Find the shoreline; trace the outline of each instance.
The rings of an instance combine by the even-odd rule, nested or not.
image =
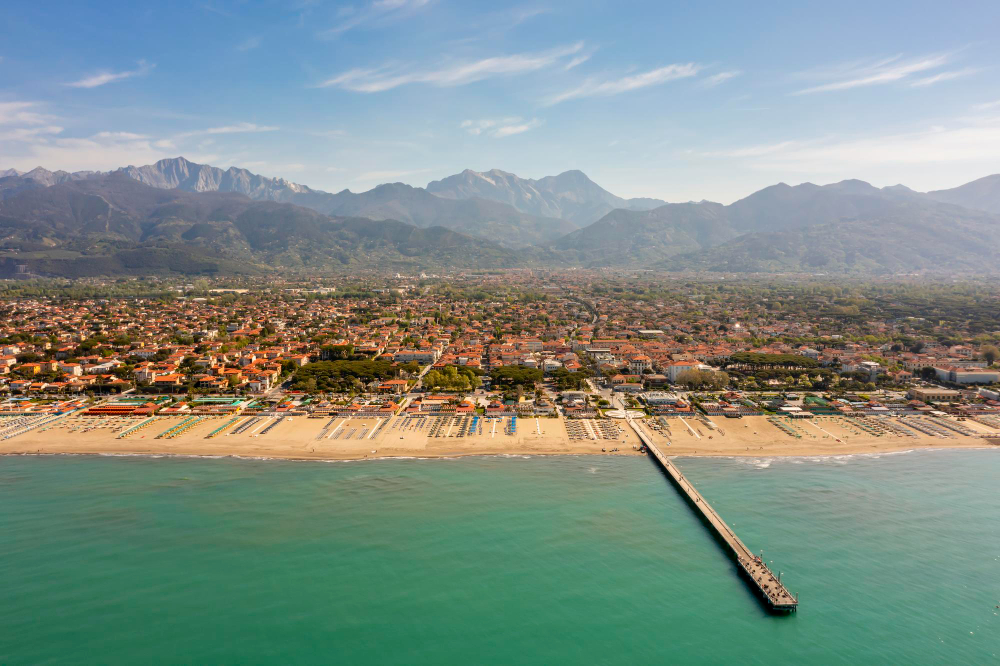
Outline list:
[[[467,452],[414,456],[377,455],[366,457],[321,458],[317,457],[251,456],[236,454],[199,454],[162,452],[96,452],[62,451],[30,452],[10,451],[0,453],[0,459],[8,457],[70,457],[176,459],[213,460],[232,460],[258,462],[350,463],[359,462],[457,460],[468,458],[515,458],[519,459],[604,456],[609,457],[619,457],[626,452],[617,453],[601,452],[559,452],[507,453]],[[876,457],[914,453],[950,451],[955,452],[985,450],[1000,450],[1000,446],[994,445],[977,446],[970,444],[951,446],[935,446],[830,453],[800,454],[782,454],[768,453],[746,454],[716,453],[688,453],[666,454],[668,459],[717,459],[750,461],[760,459],[784,461],[802,459],[813,461],[860,457]],[[649,457],[648,453],[630,452],[627,457]]]
[[[583,423],[557,418],[521,418],[514,429],[492,421],[471,429],[470,422],[443,415],[414,419],[404,417],[340,419],[245,417],[253,429],[213,434],[224,421],[217,418],[204,418],[179,435],[164,437],[183,417],[163,417],[130,437],[117,436],[130,425],[128,421],[75,416],[0,443],[0,455],[83,455],[219,458],[329,462],[384,459],[439,459],[483,456],[638,455],[639,439],[623,421],[605,419]],[[976,423],[963,423],[965,434],[953,431],[937,435],[926,432],[901,433],[902,426],[871,432],[870,425],[833,417],[787,426],[769,421],[767,417],[747,417],[738,421],[722,419],[674,419],[664,426],[650,419],[639,424],[643,431],[668,457],[783,458],[877,454],[936,449],[1000,449],[1000,433]]]

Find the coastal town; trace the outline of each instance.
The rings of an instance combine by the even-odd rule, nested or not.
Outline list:
[[[39,281],[9,283],[0,306],[0,452],[142,452],[337,458],[484,453],[637,453],[645,436],[679,455],[845,452],[918,446],[984,446],[1000,441],[1000,376],[995,296],[970,287],[764,282],[697,282],[639,274],[522,271],[460,276],[368,276],[351,279],[242,282],[145,280],[66,286]],[[963,304],[950,319],[941,318],[935,304],[949,299]]]

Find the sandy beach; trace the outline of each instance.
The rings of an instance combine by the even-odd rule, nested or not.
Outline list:
[[[221,434],[208,438],[210,433],[230,420],[225,418],[203,418],[181,434],[171,438],[157,436],[184,421],[184,417],[162,417],[129,437],[118,437],[119,433],[142,420],[69,417],[55,425],[0,442],[0,454],[35,453],[204,455],[333,460],[396,457],[441,457],[507,454],[518,455],[591,454],[610,453],[609,449],[619,448],[621,454],[639,454],[631,448],[636,439],[634,433],[626,440],[624,429],[619,439],[570,439],[562,418],[518,418],[516,432],[506,432],[510,420],[479,420],[474,433],[469,434],[472,417],[394,417],[390,419],[364,418],[313,418],[298,416],[280,420],[270,417],[243,417]]]
[[[181,416],[156,418],[141,429],[123,438],[119,434],[144,420],[71,416],[49,425],[0,442],[0,454],[127,454],[255,457],[330,460],[403,457],[451,457],[469,455],[550,455],[573,454],[637,455],[638,438],[622,421],[606,420],[567,421],[561,418],[517,418],[516,431],[510,431],[510,419],[479,419],[472,429],[472,417],[443,416],[374,418],[240,417],[214,436],[208,437],[231,419],[209,416],[192,422]],[[726,456],[798,456],[850,454],[897,451],[921,448],[988,447],[1000,437],[1000,431],[976,422],[948,420],[952,426],[967,430],[966,434],[942,427],[931,419],[866,419],[861,422],[834,416],[792,422],[759,416],[738,419],[698,418],[643,419],[639,425],[667,455]],[[174,437],[165,436],[173,428],[179,428],[189,426]]]
[[[956,422],[949,419],[949,423],[964,426],[975,435],[963,434],[937,426],[944,432],[931,434],[909,427],[907,423],[915,423],[929,429],[934,424],[930,419],[896,418],[855,420],[837,416],[829,416],[793,421],[756,416],[737,419],[721,417],[668,419],[669,428],[653,429],[654,420],[646,420],[642,426],[666,455],[705,456],[820,456],[900,451],[922,448],[978,448],[992,445],[987,439],[976,435],[983,434],[995,438],[1000,437],[1000,431],[972,421]],[[785,429],[772,422],[780,422]],[[713,423],[714,429],[705,422]]]

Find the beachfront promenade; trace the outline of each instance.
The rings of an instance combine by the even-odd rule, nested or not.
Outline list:
[[[669,460],[635,422],[630,417],[627,421],[640,439],[692,505],[698,510],[705,521],[728,547],[753,585],[761,594],[771,609],[780,612],[791,612],[797,610],[797,600],[772,573],[760,558],[751,552],[696,489]]]

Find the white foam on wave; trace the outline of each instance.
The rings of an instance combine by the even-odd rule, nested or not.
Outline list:
[[[751,458],[743,456],[719,456],[722,458],[739,462],[747,466],[757,469],[768,469],[774,462],[798,465],[808,464],[847,465],[853,461],[878,460],[887,457],[926,452],[942,452],[946,451],[957,452],[973,450],[988,450],[996,447],[949,447],[910,449],[891,451],[864,452],[860,453],[819,455],[791,456],[777,456],[766,458]],[[705,457],[693,456],[697,459],[702,459]]]

